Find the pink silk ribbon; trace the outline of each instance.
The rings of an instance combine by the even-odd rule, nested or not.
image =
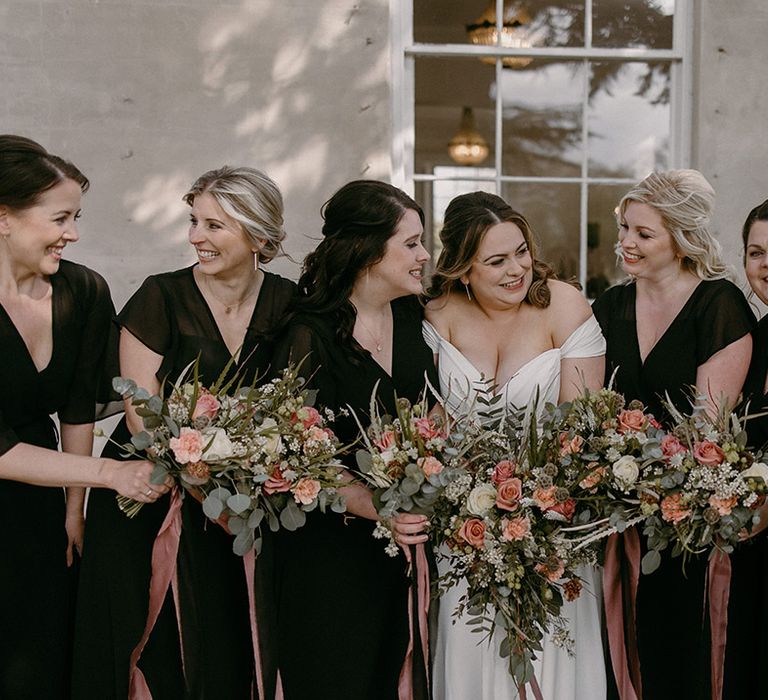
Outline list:
[[[406,558],[409,563],[415,567],[415,571],[417,590],[417,606],[418,624],[425,667],[429,664],[428,647],[428,621],[427,617],[430,602],[429,579],[429,571],[424,544],[419,544],[414,547],[416,554],[415,563],[411,557],[410,548],[404,548]],[[408,612],[410,636],[409,643],[399,679],[398,694],[399,700],[413,700],[413,659],[414,627],[412,599],[413,583],[410,584],[408,595]],[[430,681],[427,677],[427,686]]]
[[[727,553],[718,552],[710,558],[708,566],[708,597],[710,616],[711,650],[711,682],[712,700],[721,700],[723,687],[725,654],[727,633],[728,608],[731,574],[731,560]]]
[[[609,537],[606,544],[603,579],[605,610],[610,653],[618,690],[621,700],[642,700],[642,689],[636,629],[636,600],[639,580],[641,555],[639,535],[636,528],[632,527],[620,534],[616,533]],[[619,545],[621,536],[624,547],[624,556],[629,576],[629,590],[625,592],[622,573],[622,558]],[[627,627],[625,636],[625,620]]]
[[[168,512],[157,534],[152,551],[152,571],[149,589],[149,603],[147,619],[144,632],[139,642],[130,655],[129,676],[130,680],[129,691],[129,700],[152,700],[152,695],[143,673],[138,667],[139,660],[156,622],[165,600],[169,587],[173,586],[178,620],[178,589],[176,583],[176,564],[181,532],[181,495],[178,487],[173,487]]]
[[[531,687],[535,700],[543,700],[543,695],[535,675],[534,675],[528,683]],[[518,688],[519,692],[519,696],[520,700],[527,700],[527,695],[525,685],[523,685]]]

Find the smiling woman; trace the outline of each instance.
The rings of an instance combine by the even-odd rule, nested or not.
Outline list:
[[[141,461],[129,465],[91,458],[93,424],[100,392],[100,380],[114,311],[106,283],[97,273],[61,258],[66,246],[79,240],[76,224],[82,195],[89,182],[74,165],[53,155],[28,138],[0,135],[0,390],[0,531],[7,534],[0,539],[0,618],[3,632],[0,638],[0,697],[10,699],[37,697],[58,700],[68,697],[69,659],[71,651],[71,613],[74,571],[71,565],[82,544],[84,486],[115,488],[123,495],[145,502],[153,501],[168,488],[149,484],[151,465]],[[62,453],[58,452],[57,432],[51,416],[59,416]],[[40,487],[67,485],[66,498],[62,489]]]

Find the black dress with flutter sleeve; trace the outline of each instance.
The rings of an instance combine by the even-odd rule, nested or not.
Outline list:
[[[667,394],[678,411],[690,412],[690,387],[695,386],[697,369],[717,352],[751,332],[755,324],[754,317],[741,291],[728,280],[701,281],[666,331],[643,361],[640,356],[635,315],[636,288],[634,283],[614,287],[606,291],[592,306],[607,342],[606,361],[606,380],[615,374],[614,387],[629,400],[638,399],[664,424],[669,423],[669,414],[662,404]],[[636,603],[637,633],[643,697],[655,700],[703,700],[710,697],[710,657],[709,624],[705,609],[705,589],[706,557],[691,557],[683,573],[681,558],[672,558],[664,553],[661,565],[653,574],[640,576]]]
[[[161,700],[168,698],[220,698],[250,700],[254,672],[248,601],[243,560],[232,552],[232,538],[221,527],[207,520],[197,500],[186,497],[182,507],[182,532],[178,558],[181,621],[179,626],[170,592],[139,663],[154,698]],[[132,520],[119,511],[113,492],[93,489],[89,499],[76,619],[73,696],[79,700],[125,700],[128,692],[129,656],[141,637],[147,617],[152,545],[169,507],[168,495],[142,508]],[[210,385],[216,380],[232,358],[212,314],[194,280],[192,267],[147,278],[118,316],[122,327],[163,358],[157,378],[174,380],[198,357],[201,382]],[[273,349],[271,333],[295,294],[295,283],[266,272],[238,360],[229,371],[250,382],[267,374]],[[114,443],[123,444],[130,438],[124,418],[111,437]],[[120,459],[120,449],[109,443],[103,455]],[[184,650],[183,672],[180,647]]]
[[[0,698],[11,700],[38,698],[57,700],[68,697],[74,576],[66,567],[65,496],[62,488],[46,488],[0,479],[0,673]],[[56,450],[59,440],[51,415],[55,414],[65,424],[86,424],[94,421],[101,371],[114,314],[109,289],[100,275],[80,265],[62,260],[58,272],[51,276],[53,352],[49,364],[38,372],[23,339],[5,310],[0,305],[0,455],[5,453],[21,442]]]
[[[407,562],[402,554],[392,559],[385,553],[383,542],[372,537],[373,521],[339,514],[312,512],[305,526],[294,532],[279,532],[274,543],[274,588],[276,599],[276,641],[279,668],[286,700],[363,700],[397,700],[398,678],[409,640]],[[350,406],[365,426],[374,387],[378,382],[377,398],[384,411],[394,416],[394,395],[416,401],[424,391],[427,377],[434,387],[437,380],[432,354],[421,334],[422,309],[416,298],[407,297],[392,302],[393,323],[392,374],[388,375],[368,353],[358,356],[339,341],[334,318],[306,313],[295,318],[278,344],[274,362],[277,367],[303,359],[302,372],[318,392],[317,403],[336,411]],[[352,416],[338,418],[333,428],[344,444],[356,440],[359,430]]]

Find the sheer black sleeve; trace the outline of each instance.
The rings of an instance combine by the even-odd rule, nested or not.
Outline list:
[[[711,283],[701,306],[696,325],[696,345],[698,366],[703,364],[718,351],[753,331],[756,325],[755,318],[742,292],[732,283],[726,280],[719,280]]]
[[[141,286],[128,301],[118,317],[119,324],[133,335],[151,350],[160,355],[165,355],[172,343],[175,325],[166,293],[156,277],[152,276],[145,280]]]

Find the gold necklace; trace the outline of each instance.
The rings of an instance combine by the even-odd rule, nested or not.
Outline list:
[[[245,295],[234,302],[230,303],[225,302],[216,295],[208,280],[208,276],[204,276],[206,289],[210,294],[224,309],[225,314],[230,315],[235,309],[239,310],[242,305],[251,298],[260,287],[260,277],[258,269],[255,275],[255,281]]]
[[[355,317],[360,321],[361,324],[368,334],[371,339],[376,343],[376,352],[381,352],[383,347],[383,337],[377,337],[371,330],[359,314]]]

